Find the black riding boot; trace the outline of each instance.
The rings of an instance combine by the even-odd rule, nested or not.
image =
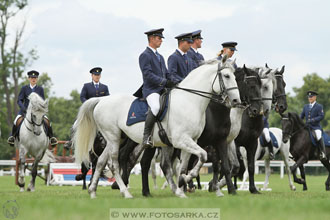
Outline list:
[[[320,137],[322,138],[318,141],[318,145],[320,152],[320,160],[325,159],[326,159],[326,154],[325,147],[323,139],[323,137]]]
[[[269,152],[269,159],[272,160],[274,159],[273,145],[271,139],[267,144],[267,145]]]
[[[17,126],[15,125],[13,125],[12,130],[12,132],[10,136],[7,141],[7,142],[10,146],[14,146],[15,138],[17,131]]]
[[[152,147],[153,145],[152,141],[151,140],[151,135],[154,125],[156,121],[156,117],[155,117],[150,109],[149,108],[148,114],[146,118],[144,131],[143,138],[143,145],[145,148],[148,147]]]
[[[57,145],[58,143],[57,139],[54,137],[52,128],[50,124],[49,123],[48,130],[48,136],[50,139],[50,144],[53,146]]]

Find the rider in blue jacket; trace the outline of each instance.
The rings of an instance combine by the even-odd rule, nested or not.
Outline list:
[[[315,134],[320,152],[320,159],[322,159],[326,158],[324,141],[322,137],[322,128],[320,124],[324,117],[323,106],[320,104],[316,102],[317,97],[318,93],[314,91],[308,91],[307,93],[309,104],[304,105],[303,110],[300,116],[302,120],[303,119],[306,118],[306,123],[310,129],[312,129],[315,133]]]
[[[25,116],[29,104],[29,100],[28,98],[31,93],[34,92],[44,99],[45,99],[44,95],[44,91],[42,87],[37,85],[38,78],[39,74],[39,72],[32,70],[27,73],[30,84],[28,85],[23,86],[20,91],[17,102],[20,108],[20,110],[16,118],[15,118],[11,134],[7,141],[9,145],[14,146],[15,138],[18,134],[17,133],[19,125],[17,123],[18,119]],[[50,139],[50,144],[53,146],[58,144],[57,139],[54,137],[51,125],[48,118],[44,115],[44,122],[47,127],[47,134]]]

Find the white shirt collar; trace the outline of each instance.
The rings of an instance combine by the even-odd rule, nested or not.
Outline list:
[[[198,52],[197,49],[196,49],[192,47],[191,47],[194,51],[196,54]]]
[[[94,86],[97,85],[101,84],[98,82],[97,84],[94,80],[93,82]]]
[[[32,89],[36,87],[36,83],[33,87],[30,83],[30,88]]]
[[[148,45],[147,47],[150,48],[155,54],[157,51],[157,50],[153,48]]]
[[[309,104],[313,107],[315,105],[316,101],[315,100],[314,102]]]
[[[182,56],[185,54],[187,53],[185,53],[178,48],[177,50],[179,51]]]

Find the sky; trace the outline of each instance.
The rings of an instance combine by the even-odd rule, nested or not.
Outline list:
[[[165,60],[174,52],[177,47],[176,35],[201,29],[204,40],[200,51],[206,59],[213,59],[221,49],[221,43],[228,41],[238,41],[237,51],[234,56],[238,65],[257,66],[264,66],[266,62],[270,68],[279,68],[285,65],[284,78],[287,84],[286,91],[293,94],[292,87],[301,87],[303,83],[303,77],[308,73],[316,72],[319,76],[326,78],[330,76],[330,25],[330,1],[282,0],[269,0],[265,1],[253,0],[246,1],[242,0],[235,1],[211,0],[171,0],[161,1],[139,0],[134,1],[122,0],[30,0],[27,8],[19,14],[9,25],[12,32],[21,25],[23,20],[27,21],[23,43],[20,49],[27,51],[34,47],[37,51],[39,58],[27,70],[35,69],[41,72],[47,72],[53,81],[52,92],[53,96],[69,98],[72,90],[81,91],[84,83],[91,81],[90,69],[99,66],[103,68],[101,82],[108,85],[111,94],[122,93],[134,93],[142,83],[142,74],[139,68],[138,57],[145,49],[147,45],[147,39],[143,32],[156,28],[165,28],[164,34],[165,38],[158,52],[164,56]]]

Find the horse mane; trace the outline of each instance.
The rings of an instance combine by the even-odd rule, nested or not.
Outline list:
[[[277,83],[275,75],[276,70],[274,70],[264,67],[260,67],[259,70],[259,74],[260,78],[270,78],[272,80],[273,86],[273,92],[275,92],[277,87]]]
[[[288,115],[288,117],[293,119],[294,121],[298,126],[300,129],[300,127],[304,127],[305,125],[305,124],[302,119],[301,119],[297,113],[293,112],[289,112]]]
[[[28,98],[30,102],[30,104],[37,107],[46,112],[48,111],[48,103],[44,100],[43,99],[40,95],[34,92],[32,92],[29,96]]]

